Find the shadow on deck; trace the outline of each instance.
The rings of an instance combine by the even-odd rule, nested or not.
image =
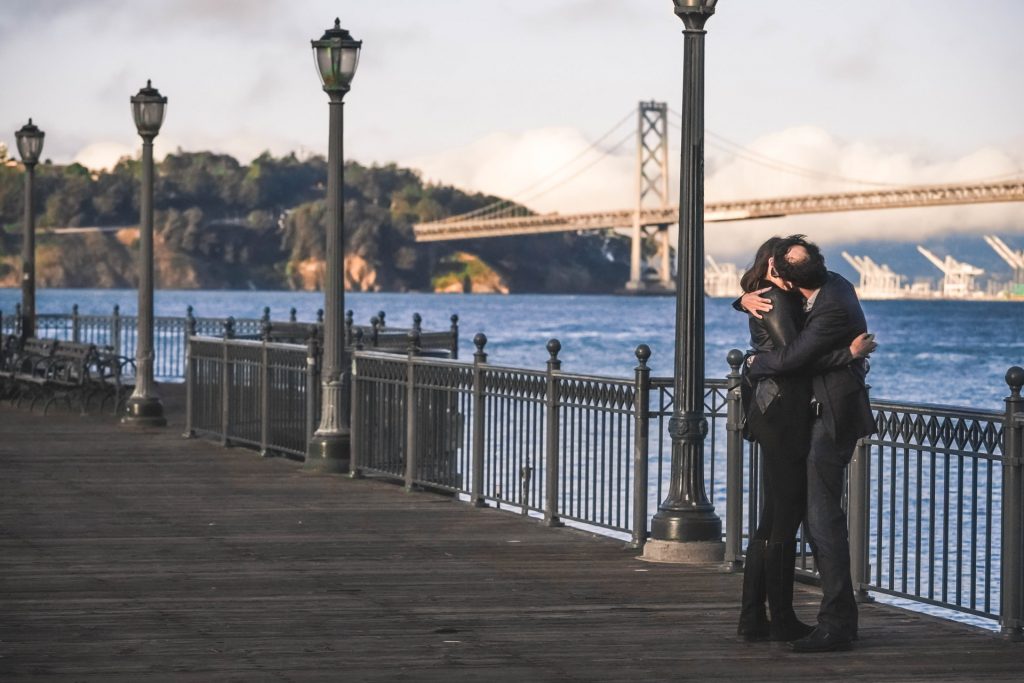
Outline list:
[[[46,417],[0,405],[0,680],[24,679],[134,681],[156,678],[180,681],[244,680],[410,681],[781,680],[1021,680],[1023,647],[977,629],[879,605],[862,607],[860,640],[854,652],[798,656],[779,646],[741,643],[734,637],[741,577],[714,569],[642,564],[618,542],[568,529],[550,529],[503,511],[481,510],[429,493],[407,494],[399,487],[381,482],[304,474],[299,463],[182,438],[181,387],[163,387],[171,427],[143,432],[122,428],[112,419],[57,413]],[[797,586],[797,611],[809,621],[816,610],[817,591]]]

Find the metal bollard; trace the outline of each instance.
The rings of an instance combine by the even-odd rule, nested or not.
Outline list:
[[[650,348],[643,343],[634,349],[638,364],[635,370],[634,399],[634,422],[633,483],[633,528],[630,546],[641,551],[647,540],[648,511],[649,427],[650,369],[647,364],[651,354]]]
[[[724,556],[727,568],[733,571],[741,571],[743,564],[742,538],[743,534],[743,429],[744,419],[741,390],[742,378],[741,369],[744,358],[743,352],[737,349],[731,349],[727,355],[727,362],[730,368],[730,372],[727,377],[727,417],[726,421],[727,439],[726,484],[726,543]]]
[[[1024,368],[1015,365],[1006,372],[1005,379],[1012,393],[1005,399],[1006,408],[1004,429],[1002,481],[1001,578],[1001,598],[1000,621],[1001,635],[1015,641],[1024,640],[1024,471],[1024,397],[1020,394],[1024,383]]]
[[[71,340],[76,343],[80,342],[80,323],[79,308],[78,304],[73,304],[71,314],[72,338]]]
[[[562,346],[557,339],[550,339],[546,346],[550,356],[547,362],[546,419],[547,432],[546,449],[546,464],[544,524],[550,527],[562,526],[559,516],[558,506],[559,466],[560,415],[559,406],[559,380],[557,374],[561,368],[561,361],[557,358]]]

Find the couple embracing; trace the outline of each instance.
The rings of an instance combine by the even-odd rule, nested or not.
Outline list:
[[[841,504],[846,470],[857,440],[876,431],[865,384],[866,358],[876,347],[853,286],[843,277],[827,270],[819,248],[801,235],[769,239],[758,250],[753,264],[740,281],[745,294],[732,305],[749,314],[752,351],[745,361],[743,386],[747,436],[760,444],[765,501],[761,521],[747,548],[738,634],[747,640],[788,641],[796,652],[822,652],[850,648],[858,633],[857,607],[852,586],[846,516]],[[804,521],[821,581],[823,596],[815,627],[800,622],[793,609],[793,585],[797,530]]]

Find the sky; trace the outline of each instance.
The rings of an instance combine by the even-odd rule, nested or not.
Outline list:
[[[396,162],[419,169],[427,179],[519,199],[536,210],[561,212],[630,207],[635,201],[635,107],[641,99],[669,103],[670,188],[676,195],[682,79],[682,28],[669,0],[346,0],[5,0],[0,7],[0,131],[0,140],[14,149],[14,131],[30,117],[47,133],[43,157],[101,168],[140,148],[127,101],[150,78],[170,102],[155,152],[208,149],[233,154],[245,163],[261,152],[325,153],[328,103],[316,75],[309,41],[319,37],[337,15],[363,46],[360,65],[346,102],[345,154],[363,164]],[[706,28],[706,193],[709,200],[777,196],[893,185],[972,181],[1024,174],[1024,90],[1022,81],[1024,4],[1018,0],[864,0],[852,3],[805,1],[781,5],[760,0],[722,0]],[[771,234],[804,231],[823,244],[863,238],[913,240],[951,234],[996,232],[1018,247],[1024,246],[1024,204],[1000,204],[811,216],[707,226],[707,250],[729,258]],[[586,149],[609,132],[595,151]]]

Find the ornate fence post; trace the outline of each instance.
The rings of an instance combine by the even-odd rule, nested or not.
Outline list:
[[[1005,399],[1006,408],[1004,428],[1002,480],[1001,541],[1001,594],[1000,625],[1002,635],[1014,641],[1024,640],[1024,472],[1024,397],[1020,394],[1024,383],[1024,368],[1015,365],[1006,372],[1005,379],[1012,393]]]
[[[192,438],[196,435],[193,428],[194,394],[195,385],[198,379],[198,369],[192,358],[192,347],[189,342],[189,338],[196,335],[197,327],[195,318],[191,314],[191,306],[189,306],[185,329],[185,365],[184,372],[186,387],[186,421],[184,438]],[[115,330],[119,333],[120,328],[119,309],[115,304],[114,311],[114,318]],[[119,349],[119,345],[114,348]]]
[[[456,359],[458,358],[459,329],[459,316],[456,314],[452,314],[450,318],[451,323],[450,330],[449,358]]]
[[[350,427],[351,431],[350,442],[349,478],[360,478],[361,474],[359,470],[359,458],[362,445],[360,441],[363,436],[363,405],[364,401],[363,386],[358,373],[359,365],[357,356],[355,352],[351,356],[350,412]],[[356,327],[354,331],[353,352],[363,351],[363,341],[364,333],[362,328]]]
[[[485,413],[486,407],[484,373],[484,366],[487,360],[487,355],[484,350],[488,338],[482,333],[477,333],[474,337],[473,342],[476,350],[473,359],[472,412],[472,469],[471,502],[476,507],[487,507],[483,494],[484,468],[484,459]]]
[[[546,472],[545,487],[544,524],[550,527],[561,526],[562,524],[559,518],[558,499],[560,477],[559,472],[559,436],[560,428],[559,393],[559,380],[556,374],[561,368],[561,361],[557,358],[562,346],[557,339],[550,339],[545,346],[550,355],[547,362],[546,419],[546,432],[545,466]]]
[[[414,312],[412,316],[412,329],[417,332],[419,336],[422,332],[422,316],[418,313]],[[382,327],[384,326],[382,321]]]
[[[266,458],[269,454],[268,448],[270,423],[270,380],[268,344],[270,340],[272,326],[269,317],[269,308],[266,308],[264,317],[261,322],[261,335],[262,339],[260,353],[260,455]]]
[[[378,348],[379,339],[380,321],[378,316],[373,316],[370,321],[371,325],[371,348]]]
[[[271,311],[269,306],[264,306],[261,318],[261,323],[269,323],[271,319]]]
[[[195,336],[195,331],[197,328],[197,322],[194,313],[193,305],[189,305],[186,307],[185,330],[184,328],[183,343],[187,349],[188,343],[188,336]]]
[[[380,329],[386,327],[385,318],[385,311],[379,310],[377,315],[379,322]]]
[[[16,333],[20,338],[23,333],[23,320],[21,306],[20,302],[15,304],[16,328]]]
[[[638,361],[635,371],[634,398],[634,423],[633,482],[633,528],[630,546],[641,551],[647,540],[649,440],[650,371],[647,363],[651,355],[651,349],[644,343],[635,348],[635,355]]]
[[[71,337],[71,341],[76,343],[80,342],[80,323],[79,308],[78,304],[72,304],[71,321]]]
[[[419,330],[415,325],[415,315],[414,318],[414,327],[408,333],[409,342],[407,368],[406,422],[405,465],[404,483],[406,491],[413,491],[416,471],[417,432],[416,428],[417,414],[415,382],[416,376],[416,366],[414,361],[420,352],[420,337]]]
[[[319,410],[317,395],[320,385],[320,364],[319,342],[315,327],[310,335],[307,344],[306,400],[306,442],[311,440],[316,429],[319,416]]]
[[[119,305],[115,304],[112,312],[111,327],[110,344],[115,355],[122,355],[121,350],[121,318]]]
[[[289,313],[289,322],[297,322],[297,310],[295,307],[291,307]]]
[[[229,434],[230,428],[230,405],[232,374],[232,370],[229,352],[229,341],[234,338],[234,318],[230,317],[225,320],[223,330],[222,355],[221,418],[222,445],[230,446]]]
[[[724,555],[727,568],[733,571],[742,570],[743,500],[743,426],[744,420],[741,391],[742,376],[740,371],[744,358],[743,352],[737,349],[731,349],[727,355],[727,362],[731,370],[727,378],[727,417],[726,421],[727,439],[726,483],[726,545]]]
[[[870,447],[863,437],[857,443],[848,470],[848,520],[851,578],[856,600],[863,603],[874,602],[867,590],[870,578],[869,559],[869,545],[870,507],[869,502],[870,478]]]
[[[346,313],[344,325],[344,340],[343,342],[346,347],[351,345],[353,340],[354,311],[348,310]]]

